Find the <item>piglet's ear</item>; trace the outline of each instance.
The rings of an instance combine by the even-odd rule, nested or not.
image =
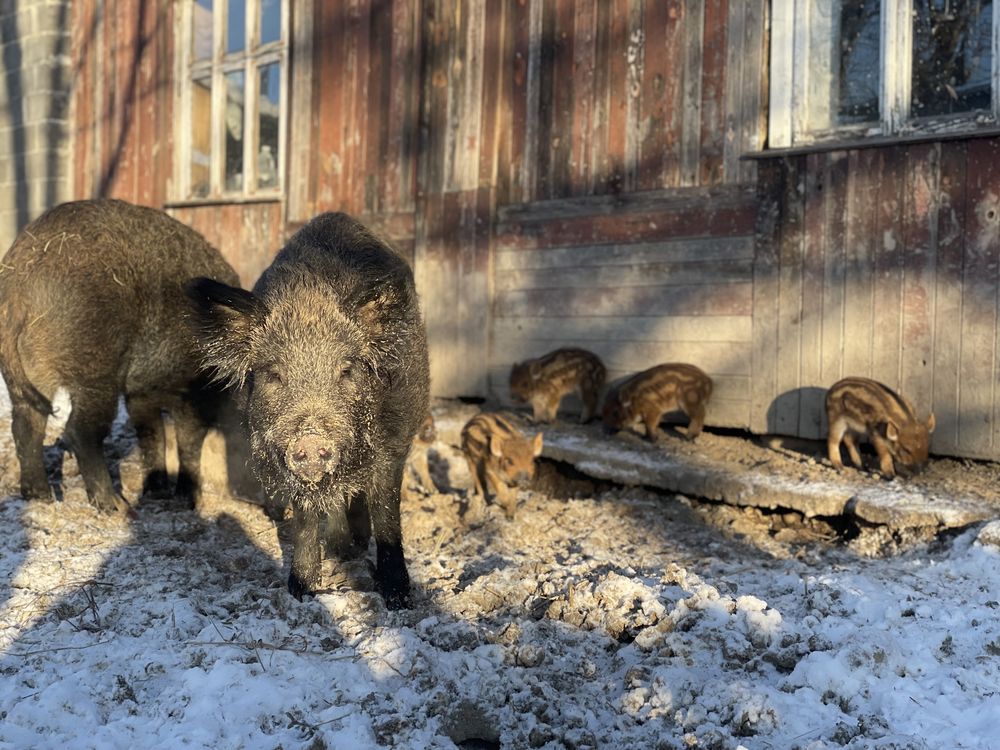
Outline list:
[[[536,458],[541,455],[543,448],[543,433],[539,432],[541,433],[537,433],[533,440],[532,444],[533,450],[533,454]]]
[[[216,371],[220,379],[241,386],[250,370],[250,352],[253,335],[263,318],[263,306],[259,299],[249,291],[227,285],[208,278],[196,278],[185,284],[185,292],[192,304],[194,329],[201,345],[204,364]]]
[[[927,429],[928,433],[933,433],[936,425],[935,414],[931,413],[928,418],[926,424]]]

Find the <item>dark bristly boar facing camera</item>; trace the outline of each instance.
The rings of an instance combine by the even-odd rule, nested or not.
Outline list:
[[[124,395],[129,415],[137,433],[144,473],[143,495],[166,495],[171,491],[166,470],[163,410],[169,411],[176,425],[180,468],[174,492],[193,505],[200,488],[200,454],[207,427],[216,421],[224,396],[201,369],[197,342],[186,322],[189,306],[182,287],[191,277],[204,276],[231,284],[239,283],[234,271],[200,234],[160,211],[115,200],[88,200],[58,205],[24,228],[3,259],[0,275],[0,367],[14,406],[12,429],[21,470],[21,494],[27,499],[51,499],[42,453],[46,423],[57,388],[66,389],[72,404],[65,435],[77,459],[90,502],[103,511],[130,510],[114,489],[101,447],[116,414],[119,395]]]
[[[493,494],[509,519],[513,517],[516,505],[516,493],[513,488],[526,486],[535,476],[535,458],[541,454],[543,446],[543,435],[539,432],[532,440],[526,437],[503,416],[493,413],[481,413],[472,418],[462,429],[462,446],[474,484],[473,491],[477,501],[485,501],[487,491]]]
[[[403,554],[400,521],[400,494],[406,457],[430,405],[426,338],[410,268],[400,256],[352,217],[330,212],[313,219],[293,236],[250,292],[202,279],[189,284],[188,293],[196,307],[206,364],[216,370],[219,377],[242,388],[241,406],[251,445],[253,468],[273,503],[292,507],[294,548],[288,587],[296,598],[316,590],[320,581],[321,526],[326,534],[325,545],[343,556],[366,549],[372,532],[377,544],[376,580],[388,607],[404,606],[410,587]]]
[[[631,426],[641,420],[644,424],[648,439],[655,442],[660,436],[659,424],[664,414],[679,408],[690,418],[686,436],[689,440],[696,438],[702,430],[706,414],[706,408],[713,390],[713,383],[710,377],[695,365],[677,363],[668,363],[650,368],[627,379],[609,393],[605,401],[602,418],[605,431],[612,433]]]
[[[826,397],[826,407],[829,427],[828,436],[828,457],[837,469],[842,469],[840,442],[846,444],[851,461],[859,469],[862,465],[856,442],[856,437],[866,437],[873,445],[878,456],[881,473],[888,478],[894,477],[896,472],[910,474],[920,469],[928,460],[930,436],[936,426],[933,413],[924,421],[919,420],[912,402],[879,382],[863,377],[849,377],[836,382],[829,390]]]
[[[596,354],[580,348],[568,347],[558,349],[541,357],[512,365],[509,381],[511,397],[518,402],[530,402],[533,408],[533,419],[537,422],[550,422],[555,419],[559,405],[563,397],[575,391],[579,393],[584,405],[580,420],[584,424],[597,415],[600,393],[606,378],[606,368]]]

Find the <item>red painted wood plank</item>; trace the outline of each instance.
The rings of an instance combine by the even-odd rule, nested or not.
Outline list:
[[[345,138],[348,128],[345,109],[345,101],[349,93],[349,79],[345,72],[346,34],[346,5],[338,0],[320,0],[317,10],[318,43],[315,50],[314,67],[321,94],[314,99],[318,102],[317,133],[317,159],[316,194],[317,210],[326,210],[343,206],[343,175],[345,167]]]
[[[627,57],[621,52],[629,47],[629,0],[608,0],[612,4],[609,42],[607,46],[608,94],[607,157],[603,180],[607,187],[607,193],[619,193],[625,189],[626,130],[628,125],[629,67]]]
[[[573,91],[572,134],[570,142],[571,156],[570,195],[586,195],[591,193],[593,188],[593,150],[592,140],[595,134],[595,113],[596,109],[595,88],[597,0],[577,0],[574,16],[573,45],[573,70],[572,75]]]
[[[726,24],[729,0],[705,0],[702,73],[701,138],[701,160],[700,185],[720,184],[723,179],[723,160],[725,136],[725,100]]]
[[[509,135],[509,160],[498,165],[501,172],[500,200],[504,202],[520,202],[528,199],[527,166],[524,162],[526,145],[525,141],[529,115],[528,108],[530,37],[530,24],[531,0],[522,0],[510,6],[509,13],[512,50],[509,95],[510,122]],[[504,182],[509,186],[504,190]]]
[[[552,42],[552,129],[548,146],[550,150],[550,196],[555,197],[564,197],[572,194],[574,114],[575,102],[584,93],[579,86],[580,82],[574,73],[575,21],[575,0],[555,0],[554,24]]]

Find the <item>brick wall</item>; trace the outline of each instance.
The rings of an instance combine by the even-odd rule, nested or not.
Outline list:
[[[70,62],[70,0],[0,0],[0,160],[0,253],[4,253],[20,228],[50,206],[67,200],[70,194],[71,154],[70,149],[69,106],[72,77]]]

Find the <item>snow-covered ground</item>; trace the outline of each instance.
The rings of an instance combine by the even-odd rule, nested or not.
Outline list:
[[[1000,707],[1000,558],[996,549],[975,543],[975,530],[892,559],[865,559],[821,542],[786,541],[758,511],[709,511],[682,498],[620,488],[571,500],[527,492],[513,522],[492,508],[484,524],[468,529],[460,519],[461,492],[415,495],[404,504],[404,534],[416,601],[409,611],[388,614],[375,594],[345,586],[370,584],[365,566],[327,566],[329,592],[299,604],[287,594],[279,534],[258,506],[214,496],[196,513],[174,510],[167,501],[144,505],[132,522],[97,515],[87,505],[70,459],[65,468],[64,502],[27,504],[13,496],[0,501],[0,748],[367,748],[371,747],[466,748],[996,748]],[[463,483],[461,461],[437,463],[437,478]]]

